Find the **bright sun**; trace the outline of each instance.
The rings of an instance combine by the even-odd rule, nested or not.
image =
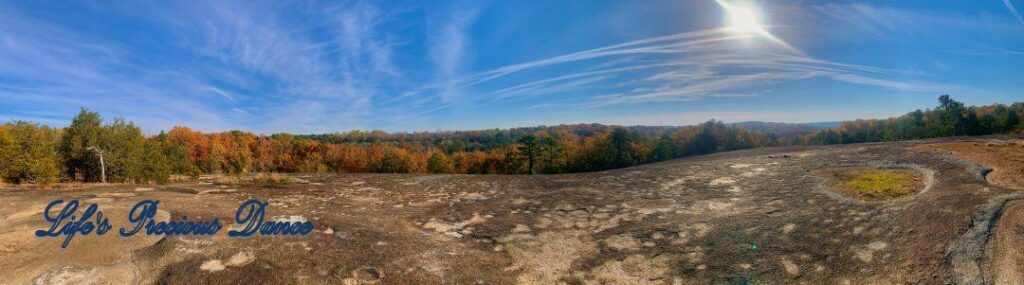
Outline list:
[[[748,36],[757,36],[766,38],[780,45],[790,51],[799,53],[799,51],[769,32],[762,23],[762,18],[760,12],[754,4],[748,2],[742,3],[731,3],[727,0],[715,0],[716,3],[722,7],[725,12],[727,21],[727,31]]]
[[[746,6],[731,5],[731,7],[727,7],[728,14],[729,28],[737,32],[746,33],[752,33],[761,30],[760,18],[757,12],[752,7]]]

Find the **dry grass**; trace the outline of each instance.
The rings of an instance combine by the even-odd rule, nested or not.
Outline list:
[[[832,190],[857,199],[868,201],[886,201],[912,195],[923,187],[921,174],[917,171],[909,169],[882,169],[860,168],[842,168],[822,171],[822,175],[833,179]]]
[[[186,175],[180,175],[174,174],[176,175],[171,175],[168,180],[169,182],[176,183],[190,182],[195,181],[199,178],[198,176]]]
[[[250,185],[264,186],[273,185],[289,184],[293,181],[286,175],[278,173],[257,173],[259,174],[244,176],[225,176],[219,177],[214,180],[214,184],[223,185],[237,186]]]

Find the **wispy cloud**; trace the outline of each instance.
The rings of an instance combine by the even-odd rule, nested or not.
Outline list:
[[[36,116],[0,111],[0,117],[40,120],[61,125],[82,106],[105,113],[128,117],[136,121],[147,121],[149,127],[168,127],[176,123],[199,123],[212,128],[227,128],[231,125],[207,105],[187,94],[201,93],[194,77],[172,71],[138,66],[139,59],[132,54],[132,47],[119,43],[96,38],[63,26],[21,15],[13,7],[0,7],[0,33],[0,51],[0,72],[5,83],[0,85],[0,110],[19,110]],[[173,113],[175,117],[155,115]]]
[[[440,83],[439,93],[443,101],[449,103],[456,102],[460,97],[454,81],[459,77],[460,71],[466,59],[470,41],[466,30],[474,22],[478,11],[471,9],[458,9],[453,11],[447,11],[441,15],[437,16],[435,27],[431,29],[430,37],[431,41],[429,49],[431,57],[435,65],[435,80]]]
[[[384,95],[382,89],[401,77],[392,60],[393,39],[383,28],[393,16],[370,3],[357,2],[334,5],[315,3],[228,2],[178,3],[168,7],[125,5],[132,11],[118,11],[119,7],[94,7],[99,13],[124,14],[145,12],[148,26],[157,27],[149,39],[167,44],[167,50],[153,50],[152,46],[102,37],[51,21],[26,16],[17,9],[0,9],[0,70],[9,81],[0,85],[0,97],[15,99],[6,104],[19,104],[18,109],[32,108],[24,102],[48,100],[47,107],[62,109],[70,117],[78,107],[87,107],[105,113],[126,116],[135,121],[146,121],[149,128],[167,128],[175,124],[191,125],[204,130],[222,130],[242,127],[257,131],[327,132],[343,127],[356,128],[366,126],[373,111],[373,99]],[[164,56],[170,61],[185,60],[180,63],[152,62]],[[292,12],[302,13],[303,18],[284,14]]]
[[[406,124],[468,113],[532,111],[534,115],[557,109],[588,113],[680,102],[757,100],[756,96],[777,96],[768,90],[803,84],[888,94],[981,93],[970,78],[929,75],[938,60],[956,69],[970,64],[937,54],[923,66],[918,61],[862,60],[872,55],[851,55],[845,45],[900,41],[899,45],[936,38],[952,27],[960,32],[1019,33],[1018,23],[946,11],[900,9],[899,5],[763,3],[768,16],[773,8],[783,12],[766,29],[805,52],[787,50],[760,33],[738,33],[725,29],[707,28],[706,13],[670,29],[660,29],[668,34],[651,37],[650,31],[594,33],[592,19],[548,19],[542,23],[531,23],[530,13],[516,13],[515,19],[502,18],[504,12],[471,1],[443,6],[359,1],[341,3],[237,1],[179,2],[162,5],[135,3],[114,6],[88,4],[89,22],[38,11],[49,7],[0,2],[0,119],[31,119],[46,122],[65,122],[80,106],[133,120],[153,131],[183,123],[206,131],[239,128],[261,132],[327,132],[345,129],[387,127],[405,129]],[[1013,40],[994,43],[971,42],[970,49],[994,44],[1008,49],[989,49],[992,58],[1019,56]],[[563,34],[568,33],[565,42],[532,42],[531,36],[548,41]],[[523,21],[502,29],[496,37],[491,26]],[[1024,24],[1009,0],[1002,3]],[[943,37],[943,45],[955,38]]]
[[[273,116],[248,116],[251,112],[236,114],[263,131],[325,132],[336,130],[339,126],[364,127],[373,111],[373,99],[382,95],[381,88],[400,75],[392,60],[393,43],[383,28],[391,15],[368,3],[358,2],[332,6],[315,3],[289,9],[299,9],[305,16],[299,19],[289,18],[276,12],[282,10],[259,3],[239,2],[223,3],[219,2],[210,7],[198,7],[179,14],[172,20],[185,35],[187,47],[199,54],[217,59],[219,66],[205,68],[228,71],[224,73],[211,73],[211,79],[226,87],[245,93],[258,94],[254,102],[242,102]],[[193,17],[195,21],[179,21],[182,16]],[[216,92],[230,98],[235,98],[229,93]]]
[[[943,94],[947,93],[958,94],[972,94],[981,93],[978,89],[972,87],[961,85],[930,82],[899,81],[867,77],[855,74],[833,74],[831,77],[836,80],[852,83],[871,86],[881,87],[893,90],[922,93]]]
[[[975,88],[953,84],[930,82],[926,80],[898,81],[885,78],[914,76],[916,72],[871,66],[830,61],[792,52],[773,44],[765,36],[732,33],[725,29],[710,29],[637,40],[501,67],[467,76],[459,80],[455,88],[475,88],[476,100],[485,106],[504,101],[525,99],[543,95],[582,93],[588,94],[568,106],[578,108],[649,102],[685,102],[707,97],[721,98],[758,96],[758,92],[749,92],[750,88],[771,86],[775,84],[817,78],[829,79],[834,81],[906,92],[977,92]],[[570,70],[582,70],[557,73],[548,77],[493,89],[477,87],[516,73],[546,73],[549,68],[573,66]],[[428,104],[423,112],[431,112],[443,109],[446,102],[429,101],[430,96],[421,96],[419,103]],[[566,107],[565,103],[544,102],[531,105],[531,109],[547,107]],[[743,42],[758,46],[755,50],[741,47]]]
[[[233,95],[225,91],[218,88],[213,87],[209,87],[209,90],[214,93],[219,95],[229,100],[230,101],[235,102],[236,100]]]
[[[1004,5],[1005,5],[1011,14],[1022,24],[1024,24],[1024,17],[1019,13],[1010,0],[1003,0]]]
[[[746,110],[703,112],[692,112],[668,114],[656,114],[652,115],[642,114],[617,116],[601,119],[599,123],[619,125],[666,125],[668,121],[675,125],[697,124],[712,119],[728,122],[760,121],[773,122],[789,122],[800,123],[834,121],[874,118],[885,118],[905,113],[905,110],[872,109],[867,110],[841,109],[837,110],[801,110],[781,111],[777,110],[765,111],[752,111]]]

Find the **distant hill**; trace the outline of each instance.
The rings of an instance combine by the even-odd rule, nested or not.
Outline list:
[[[818,122],[806,123],[802,123],[802,125],[807,125],[822,129],[832,128],[834,129],[839,127],[842,122],[840,121],[837,121],[833,122]]]
[[[812,133],[819,130],[830,128],[838,128],[840,122],[824,122],[802,123],[784,123],[755,121],[748,121],[744,122],[733,123],[729,125],[746,128],[748,131],[763,133],[773,133],[780,136],[802,135]]]

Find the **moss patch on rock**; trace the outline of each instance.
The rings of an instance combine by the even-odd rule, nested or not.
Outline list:
[[[886,201],[912,195],[923,187],[921,172],[910,169],[886,169],[864,168],[841,168],[822,171],[820,175],[832,180],[830,189],[847,196],[866,201]]]

